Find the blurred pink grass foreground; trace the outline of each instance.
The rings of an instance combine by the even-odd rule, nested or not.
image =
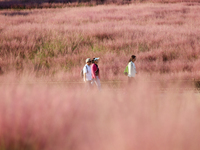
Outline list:
[[[200,112],[200,104],[199,100],[200,96],[191,91],[176,91],[171,90],[163,92],[156,91],[159,86],[154,85],[138,80],[137,84],[130,86],[124,87],[124,90],[102,90],[101,92],[95,91],[86,92],[85,89],[75,88],[70,89],[64,86],[34,85],[0,85],[0,150],[61,150],[65,149],[80,150],[130,150],[134,149],[141,150],[196,150],[200,149],[200,134],[199,130],[200,122],[199,116]]]

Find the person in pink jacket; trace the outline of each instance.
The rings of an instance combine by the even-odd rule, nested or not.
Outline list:
[[[93,80],[97,86],[99,90],[101,89],[100,76],[100,71],[98,66],[99,58],[94,58],[93,60],[93,64],[91,65],[92,75]]]

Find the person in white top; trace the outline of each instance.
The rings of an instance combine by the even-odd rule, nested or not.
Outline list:
[[[130,83],[133,79],[134,80],[135,75],[137,74],[136,67],[134,63],[136,60],[136,56],[134,55],[132,55],[129,62],[128,67],[128,78]]]
[[[92,83],[92,74],[90,64],[91,66],[91,60],[92,59],[88,58],[86,59],[86,63],[84,67],[83,68],[83,77],[84,81],[88,87],[91,87]]]

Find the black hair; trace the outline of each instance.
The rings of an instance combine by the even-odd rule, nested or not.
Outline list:
[[[129,62],[130,62],[137,57],[134,55],[133,54],[129,60]]]
[[[94,59],[96,58],[93,58],[92,61],[92,63],[94,63]]]

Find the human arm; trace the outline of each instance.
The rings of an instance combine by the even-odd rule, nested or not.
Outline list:
[[[84,66],[83,71],[83,80],[86,81],[86,76],[87,70],[86,66]]]
[[[136,67],[134,63],[133,62],[133,66],[135,73],[136,74],[137,74]]]
[[[91,67],[92,77],[95,78],[96,78],[95,72],[96,70],[96,65],[93,64]]]
[[[132,75],[131,74],[131,72],[132,66],[130,62],[129,61],[128,68],[128,76]]]
[[[86,73],[84,73],[84,77],[83,78],[85,83],[86,81]]]

